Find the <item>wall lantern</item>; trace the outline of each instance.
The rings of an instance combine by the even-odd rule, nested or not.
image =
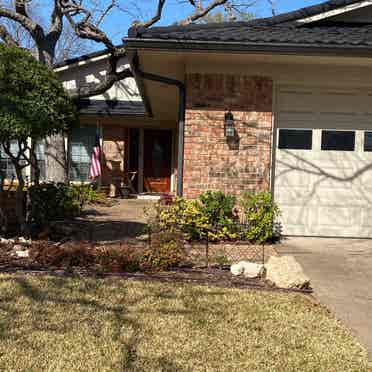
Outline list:
[[[227,138],[231,138],[235,137],[234,118],[232,113],[230,112],[232,111],[229,111],[225,113],[225,120],[224,125],[225,137]]]

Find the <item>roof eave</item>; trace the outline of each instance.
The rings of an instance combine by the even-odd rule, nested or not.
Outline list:
[[[274,54],[307,55],[325,55],[334,56],[357,57],[372,57],[372,46],[348,45],[340,45],[302,44],[280,43],[233,42],[210,41],[194,40],[176,40],[127,38],[125,41],[127,50],[138,50],[142,49],[147,50],[176,51],[213,52],[232,53],[230,52],[257,54],[267,53]]]

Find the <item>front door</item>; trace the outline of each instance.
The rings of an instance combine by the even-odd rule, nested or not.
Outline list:
[[[171,170],[172,148],[172,131],[166,130],[144,130],[144,190],[147,192],[158,192],[165,193],[170,191]]]

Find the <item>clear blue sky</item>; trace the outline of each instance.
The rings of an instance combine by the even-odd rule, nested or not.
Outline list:
[[[105,29],[116,42],[120,42],[121,38],[125,36],[132,22],[139,14],[141,12],[146,19],[150,18],[157,3],[157,0],[137,0],[137,4],[140,11],[135,9],[133,6],[130,6],[131,2],[127,1],[124,2],[134,14],[119,13],[115,11],[112,14],[103,25]],[[190,6],[187,6],[185,1],[179,0],[168,0],[164,10],[162,19],[157,24],[158,26],[169,25],[186,16],[190,11]],[[277,4],[277,12],[281,13],[294,10],[303,7],[315,4],[322,2],[322,0],[276,0]],[[257,0],[257,5],[253,6],[250,10],[259,17],[271,16],[270,9],[266,0]],[[240,1],[244,4],[244,0]]]

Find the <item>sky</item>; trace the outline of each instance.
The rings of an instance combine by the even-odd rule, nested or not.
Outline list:
[[[139,11],[134,8],[136,7],[131,6],[131,11],[135,14],[130,14],[122,12],[118,12],[114,11],[110,17],[106,21],[103,25],[104,29],[108,31],[117,44],[127,33],[128,28],[130,27],[133,20],[139,15]],[[172,24],[178,20],[182,19],[190,13],[190,6],[186,5],[184,0],[168,0],[165,7],[162,18],[155,26],[163,26]],[[321,0],[276,0],[277,13],[282,13],[298,9],[307,6],[316,4],[323,1]],[[157,0],[137,0],[136,3],[141,12],[146,19],[151,18],[152,12],[157,3]],[[272,15],[270,9],[266,0],[257,0],[257,4],[249,9],[258,17],[264,17]],[[131,4],[127,0],[124,4]]]
[[[100,26],[108,35],[115,44],[121,44],[123,38],[127,36],[127,32],[134,20],[149,20],[154,14],[158,0],[117,0],[121,10],[114,8],[104,20]],[[173,24],[177,21],[184,19],[193,10],[187,0],[166,0],[161,20],[154,26],[164,26]],[[319,3],[326,0],[275,0],[276,4],[277,14],[283,13]],[[50,0],[35,0],[31,3],[33,7],[33,16],[37,17],[44,25],[49,21],[53,2]],[[240,3],[247,3],[255,1],[255,5],[249,8],[249,12],[253,13],[257,18],[271,16],[271,11],[269,6],[267,0],[240,0]],[[77,51],[78,55],[102,49],[104,45],[93,42],[85,42],[81,45],[84,50]],[[82,4],[98,4],[98,8],[103,9],[112,0],[84,0]],[[204,4],[208,3],[212,0],[204,0]],[[92,10],[92,5],[87,7]]]

